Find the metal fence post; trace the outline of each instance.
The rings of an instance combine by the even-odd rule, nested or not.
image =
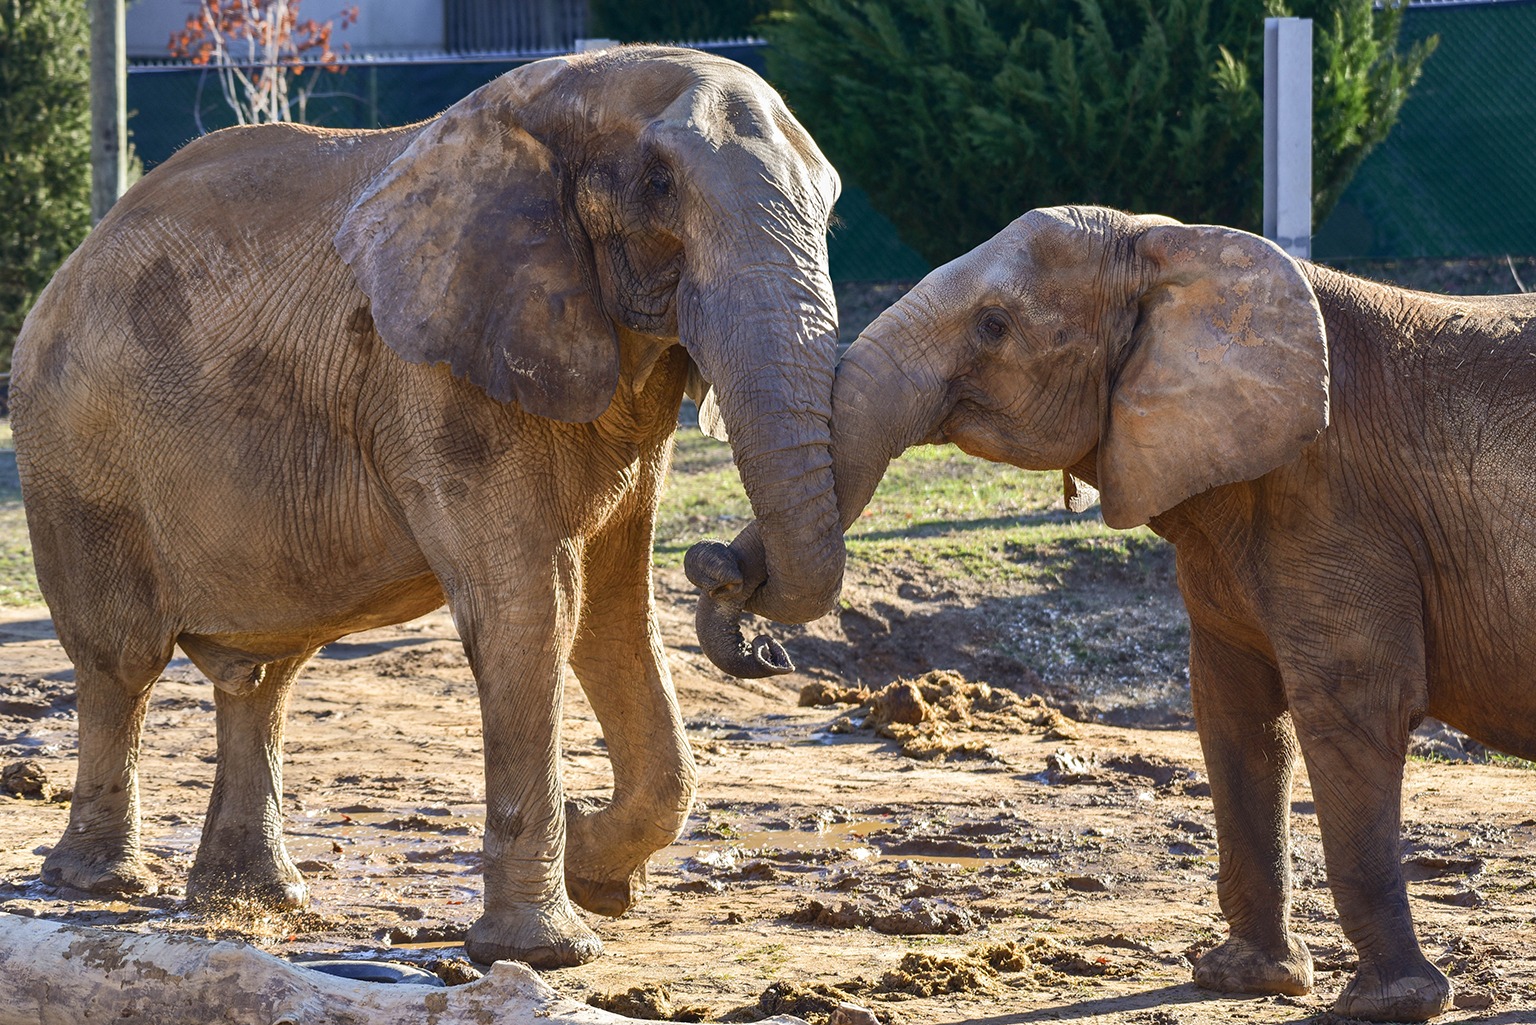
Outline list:
[[[1312,78],[1312,20],[1304,18],[1266,18],[1264,38],[1263,136],[1264,178],[1263,226],[1264,236],[1276,242],[1292,256],[1309,259],[1312,228],[1312,128],[1313,99]]]

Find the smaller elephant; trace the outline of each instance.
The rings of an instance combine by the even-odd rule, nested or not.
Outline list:
[[[1085,484],[1099,490],[1105,523],[1123,529],[1146,523],[1175,546],[1179,583],[1191,620],[1190,675],[1196,720],[1212,788],[1220,851],[1219,898],[1231,935],[1195,964],[1195,981],[1218,991],[1301,994],[1313,986],[1311,955],[1290,924],[1288,803],[1298,745],[1310,775],[1335,905],[1360,964],[1334,1007],[1341,1015],[1378,1020],[1427,1020],[1451,1006],[1451,985],[1418,947],[1399,857],[1402,776],[1411,730],[1432,715],[1509,754],[1536,757],[1536,454],[1536,296],[1446,298],[1373,283],[1290,258],[1270,242],[1240,231],[1086,207],[1033,210],[977,249],[934,271],[864,331],[839,364],[833,411],[834,471],[844,529],[867,503],[889,462],[910,445],[952,442],[973,455],[1030,469],[1066,469],[1069,495]],[[732,548],[752,550],[751,526]]]

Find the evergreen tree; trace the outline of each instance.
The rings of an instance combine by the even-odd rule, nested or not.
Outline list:
[[[1095,203],[1259,230],[1262,204],[1262,19],[1288,13],[1277,0],[800,0],[793,11],[767,23],[770,75],[828,155],[925,257],[939,263],[973,247],[1029,208],[1062,203]],[[1384,138],[1433,43],[1396,54],[1402,8],[1392,3],[1373,13],[1371,0],[1297,0],[1295,14],[1315,18],[1315,216],[1320,223],[1369,149]]]
[[[788,8],[790,0],[647,0],[643,4],[631,0],[589,0],[590,32],[594,37],[614,38],[626,42],[668,42],[742,38],[754,34],[758,20],[772,11]]]
[[[8,367],[13,343],[28,309],[55,270],[84,237],[90,226],[89,81],[87,6],[77,0],[0,0],[0,210],[6,211],[0,219],[0,366]]]

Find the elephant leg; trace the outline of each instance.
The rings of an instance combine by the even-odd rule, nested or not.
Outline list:
[[[570,896],[585,909],[614,917],[631,907],[644,884],[647,858],[673,841],[684,824],[695,793],[697,772],[683,727],[652,602],[651,557],[651,517],[635,515],[616,522],[587,548],[585,604],[571,664],[602,727],[614,774],[613,800],[605,806],[569,804],[565,880]]]
[[[134,662],[82,656],[72,645],[70,654],[77,666],[79,735],[77,774],[66,832],[45,858],[40,874],[43,882],[100,894],[152,894],[158,891],[158,881],[142,859],[138,789],[138,761],[141,736],[152,686],[170,656],[168,644],[157,660],[152,656]]]
[[[239,693],[219,688],[215,690],[216,727],[218,760],[215,781],[197,855],[187,881],[187,897],[195,905],[215,910],[244,901],[269,906],[295,908],[307,903],[307,891],[301,875],[286,852],[282,832],[282,747],[286,714],[294,680],[312,652],[304,655],[267,664],[255,686]]]
[[[1381,1021],[1422,1021],[1450,1008],[1452,991],[1447,978],[1424,957],[1414,931],[1400,859],[1401,787],[1408,740],[1415,715],[1422,710],[1427,691],[1417,620],[1406,616],[1396,633],[1414,633],[1402,641],[1388,628],[1369,638],[1372,661],[1343,655],[1307,661],[1284,669],[1291,710],[1311,781],[1322,836],[1329,884],[1343,929],[1360,956],[1357,971],[1333,1008],[1341,1016]],[[1324,641],[1324,652],[1351,652],[1366,647],[1359,636]],[[1319,623],[1314,636],[1328,638],[1328,627]]]
[[[1191,635],[1191,681],[1194,710],[1212,792],[1219,849],[1218,897],[1229,928],[1229,938],[1197,959],[1193,980],[1204,988],[1226,992],[1303,994],[1311,990],[1313,979],[1311,956],[1303,940],[1290,929],[1289,803],[1296,749],[1278,671],[1254,653],[1236,649],[1211,631],[1196,626]]]
[[[603,946],[570,904],[563,880],[566,839],[562,784],[559,772],[559,731],[563,684],[580,595],[580,555],[563,542],[541,558],[525,553],[500,557],[512,568],[555,566],[555,572],[497,584],[482,578],[492,571],[484,566],[460,583],[450,581],[444,585],[478,685],[482,717],[487,813],[484,846],[484,913],[467,932],[466,951],[475,961],[520,960],[540,969],[582,964],[600,955]]]

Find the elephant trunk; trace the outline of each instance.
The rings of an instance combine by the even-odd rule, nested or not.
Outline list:
[[[727,545],[717,541],[696,544],[684,561],[690,579],[711,598],[701,605],[697,623],[702,647],[714,662],[737,676],[764,676],[793,670],[781,648],[764,637],[756,647],[741,642],[736,624],[745,609],[785,622],[807,622],[827,612],[840,592],[844,558],[833,487],[829,418],[836,349],[835,304],[825,273],[808,273],[803,258],[788,267],[749,261],[749,270],[682,308],[701,321],[730,314],[731,322],[712,328],[724,335],[719,345],[690,347],[705,374],[719,389],[717,396],[740,474],[755,516],[751,537]]]
[[[894,307],[867,329],[838,366],[833,394],[832,467],[835,484],[838,548],[841,553],[841,534],[862,514],[891,461],[908,448],[932,436],[947,409],[945,380],[940,369],[898,364],[887,346],[905,349],[907,311]],[[747,643],[738,626],[743,611],[762,612],[752,601],[736,601],[731,588],[718,586],[737,570],[749,581],[767,560],[764,524],[754,521],[727,546],[719,542],[702,542],[690,549],[685,564],[690,579],[702,590],[695,622],[701,647],[718,667],[735,676],[751,678],[789,673],[795,667],[781,645],[765,635]],[[818,615],[828,611],[840,590],[842,564],[838,561],[837,586]]]

